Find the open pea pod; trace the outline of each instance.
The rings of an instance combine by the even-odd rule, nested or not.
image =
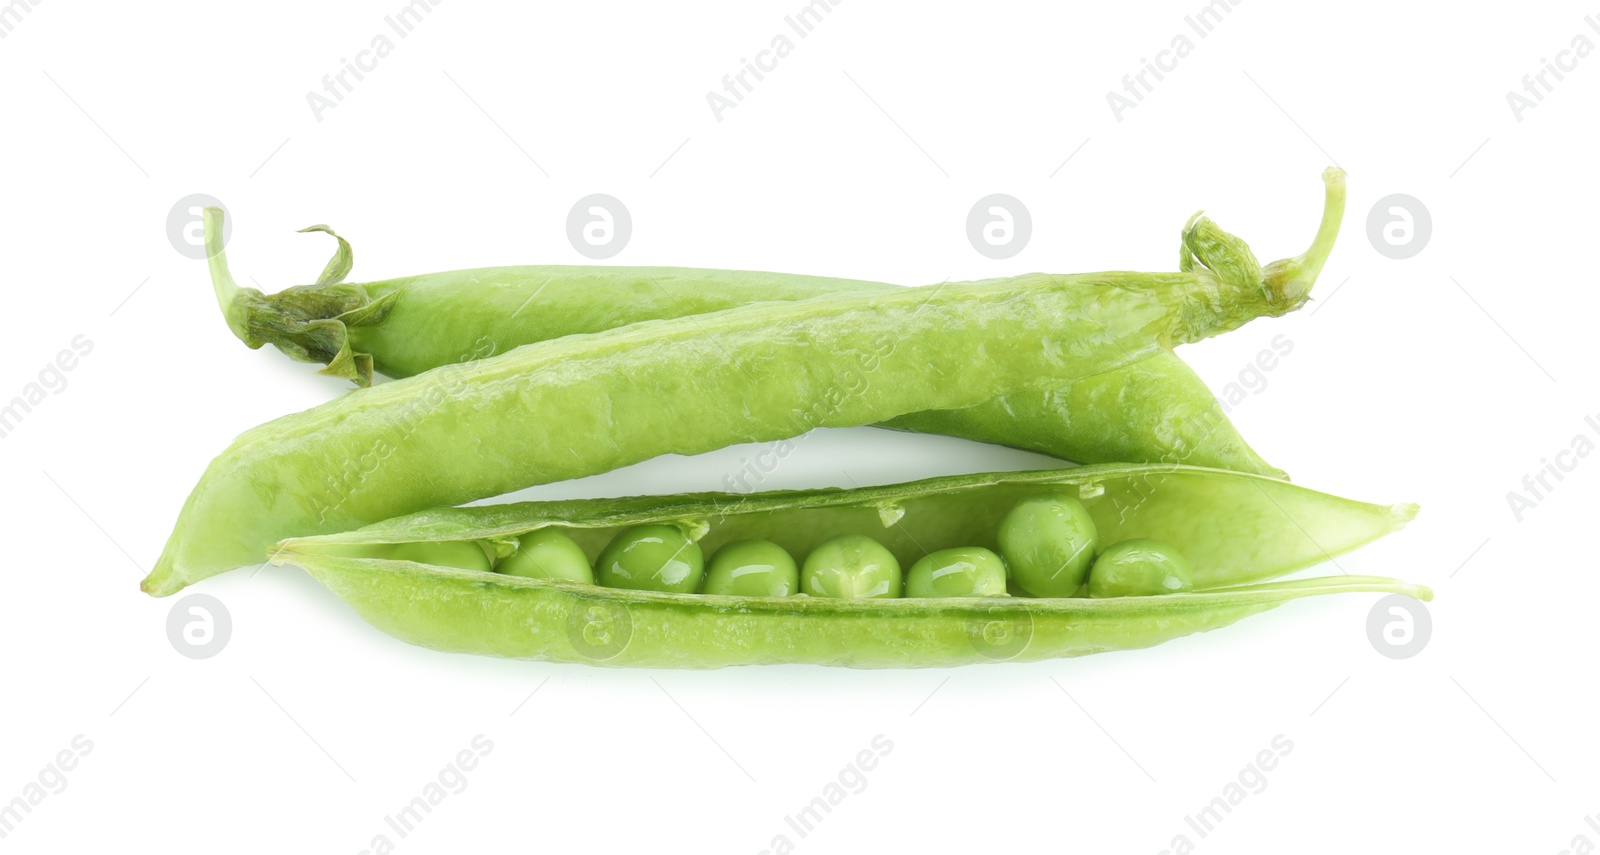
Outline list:
[[[1429,600],[1429,589],[1391,579],[1349,576],[1261,583],[1341,554],[1401,528],[1417,511],[1414,505],[1383,506],[1343,499],[1263,476],[1186,466],[1096,465],[1063,470],[965,475],[878,487],[779,492],[745,496],[717,494],[556,501],[431,510],[337,534],[284,540],[273,553],[273,563],[301,565],[376,627],[402,640],[430,648],[516,658],[622,666],[708,668],[742,664],[805,663],[859,667],[926,667],[1003,660],[1024,661],[1143,647],[1222,626],[1300,597],[1343,592],[1395,592]],[[850,600],[815,597],[742,597],[636,591],[359,556],[384,544],[476,541],[505,557],[524,533],[554,527],[568,534],[592,561],[618,531],[641,524],[672,523],[689,532],[708,553],[737,540],[768,539],[799,557],[838,534],[865,534],[886,546],[905,567],[933,551],[961,546],[995,548],[1000,519],[1022,498],[1064,492],[1080,497],[1105,544],[1136,538],[1158,539],[1182,551],[1193,568],[1195,589],[1187,593],[1101,599],[1030,597]]]

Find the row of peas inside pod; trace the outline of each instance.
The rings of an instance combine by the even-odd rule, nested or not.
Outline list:
[[[894,555],[876,539],[862,534],[842,534],[820,542],[799,564],[787,550],[768,540],[738,540],[722,544],[707,561],[689,526],[666,523],[636,525],[617,532],[593,563],[570,535],[553,525],[517,537],[516,550],[500,559],[491,544],[470,540],[402,543],[364,547],[364,556],[532,578],[569,580],[612,588],[676,593],[762,597],[812,596],[848,599],[1029,596],[1034,597],[1097,597],[1145,596],[1189,591],[1194,579],[1186,560],[1174,547],[1153,539],[1137,538],[1101,546],[1094,521],[1080,500],[1063,491],[1022,498],[1003,516],[996,534],[999,552],[979,546],[950,547],[928,553],[904,570]]]
[[[302,566],[379,630],[425,648],[524,659],[623,666],[713,668],[733,665],[799,663],[855,667],[935,667],[989,661],[1029,661],[1142,647],[1223,626],[1299,598],[1339,593],[1382,592],[1428,598],[1427,588],[1381,577],[1344,575],[1278,580],[1400,529],[1415,515],[1416,506],[1370,504],[1321,493],[1274,478],[1209,468],[1163,465],[1102,464],[1064,469],[945,476],[912,483],[745,494],[714,493],[581,499],[439,507],[347,532],[283,540],[272,562]],[[1017,643],[992,644],[988,628],[998,625]]]

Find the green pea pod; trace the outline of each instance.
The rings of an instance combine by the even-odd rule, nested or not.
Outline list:
[[[374,370],[397,378],[498,353],[521,345],[640,322],[722,310],[761,300],[800,300],[829,294],[892,293],[901,286],[865,281],[771,273],[673,268],[538,266],[465,270],[359,284],[342,284],[354,261],[350,245],[325,226],[310,227],[338,238],[338,250],[315,286],[293,288],[271,295],[234,284],[222,245],[222,210],[206,210],[206,238],[215,292],[232,331],[253,349],[270,342],[295,359],[326,363],[324,372],[369,386]],[[963,410],[914,414],[888,422],[886,426],[1008,445],[1079,462],[1137,461],[1183,463],[1282,476],[1247,445],[1201,379],[1171,352],[1156,352],[1138,362],[1055,389],[1024,390]],[[1344,205],[1343,172],[1325,172],[1326,202],[1322,225],[1310,251],[1264,271],[1246,245],[1208,220],[1191,221],[1184,231],[1183,271],[1208,268],[1231,287],[1277,291],[1275,314],[1292,309],[1304,298],[1337,236]]]
[[[268,547],[285,537],[334,532],[434,506],[460,504],[539,484],[596,474],[667,453],[695,454],[735,444],[793,437],[816,427],[859,426],[922,411],[966,408],[1018,391],[1044,391],[1128,366],[1172,347],[1235,328],[1258,316],[1281,314],[1304,302],[1310,281],[1296,280],[1238,287],[1199,269],[1175,273],[1032,274],[1009,279],[761,304],[532,343],[497,356],[439,368],[365,389],[250,430],[212,462],[185,504],[166,548],[142,588],[167,595],[198,579],[258,561]]]
[[[1262,476],[1185,466],[1097,465],[1064,470],[965,475],[861,489],[575,500],[437,509],[329,536],[291,539],[279,545],[272,561],[301,565],[370,623],[397,638],[433,649],[529,659],[645,667],[712,668],[738,664],[805,663],[859,667],[923,667],[1005,660],[1025,661],[1141,647],[1219,627],[1300,597],[1343,592],[1397,592],[1429,600],[1429,589],[1390,579],[1348,576],[1259,583],[1332,558],[1402,527],[1416,513],[1415,505],[1383,506],[1342,499]],[[672,522],[698,535],[706,553],[739,540],[769,540],[797,556],[842,533],[865,535],[885,545],[905,567],[931,552],[959,546],[993,548],[1000,519],[1022,497],[1075,489],[1107,542],[1147,536],[1179,549],[1193,566],[1196,588],[1192,593],[1098,599],[1029,597],[853,600],[651,593],[351,556],[389,542],[472,541],[505,546],[529,531],[557,527],[594,557],[617,532],[632,525]]]
[[[1283,477],[1284,473],[1259,457],[1240,435],[1202,379],[1176,354],[1164,351],[1127,367],[1084,379],[1057,390],[1011,392],[973,407],[919,412],[885,421],[882,426],[1014,446],[1081,463],[1137,462],[1142,463],[1179,463]]]

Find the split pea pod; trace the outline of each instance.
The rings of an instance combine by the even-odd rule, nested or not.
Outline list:
[[[1281,275],[1253,281],[1211,272],[1236,268],[1248,249],[1235,240],[1204,245],[1200,263],[1178,273],[1031,274],[1009,279],[760,304],[537,342],[485,359],[450,365],[368,388],[248,431],[212,462],[189,497],[163,553],[142,588],[167,595],[215,573],[258,562],[279,539],[344,530],[432,507],[478,500],[538,484],[592,475],[668,453],[695,454],[735,444],[790,438],[814,428],[873,424],[916,412],[969,408],[1008,393],[1054,389],[1303,304],[1310,282],[1287,263]]]
[[[1219,627],[1300,597],[1343,592],[1397,592],[1428,600],[1429,589],[1391,579],[1349,576],[1264,582],[1337,556],[1401,528],[1417,508],[1366,504],[1260,476],[1186,466],[1095,465],[1064,470],[967,475],[859,489],[574,500],[436,509],[333,535],[288,540],[275,551],[274,563],[301,565],[375,627],[404,641],[439,650],[528,659],[643,667],[710,668],[744,664],[805,663],[859,667],[928,667],[1003,660],[1024,661],[1143,647]],[[831,596],[746,596],[630,590],[393,560],[385,557],[396,543],[472,542],[507,561],[531,531],[560,531],[593,560],[637,527],[674,527],[710,556],[754,542],[789,556],[804,557],[844,538],[870,539],[907,567],[944,550],[1004,551],[998,531],[1017,504],[1043,497],[1081,502],[1102,544],[1154,539],[1185,555],[1194,586],[1183,593],[1095,598],[1006,596],[850,598]]]
[[[325,372],[368,386],[375,371],[397,378],[498,353],[526,344],[640,322],[717,311],[760,301],[804,299],[831,294],[895,293],[900,286],[856,280],[745,271],[636,267],[531,266],[464,270],[358,284],[341,282],[354,264],[350,245],[336,235],[339,249],[318,283],[269,295],[234,284],[222,245],[222,211],[208,208],[204,222],[213,283],[229,327],[253,349],[269,342],[296,359],[326,363]],[[886,426],[1013,446],[1078,462],[1169,462],[1281,475],[1247,445],[1200,378],[1174,353],[1158,350],[1135,363],[1051,389],[1015,390],[968,408],[910,414],[887,421]],[[1312,247],[1304,255],[1262,268],[1245,246],[1198,217],[1185,227],[1182,243],[1183,270],[1206,257],[1244,286],[1303,295],[1311,287],[1336,238],[1344,206],[1343,172],[1328,170],[1323,221]],[[1289,299],[1277,302],[1274,314],[1298,305]]]

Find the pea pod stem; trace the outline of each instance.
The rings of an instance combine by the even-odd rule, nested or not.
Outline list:
[[[1325,199],[1322,217],[1318,230],[1309,248],[1298,256],[1273,262],[1264,268],[1265,283],[1268,290],[1278,295],[1269,299],[1281,303],[1297,300],[1296,309],[1308,299],[1311,287],[1319,276],[1330,255],[1341,228],[1346,204],[1346,173],[1339,167],[1328,167],[1321,176],[1325,186]]]
[[[348,328],[381,321],[396,296],[393,292],[373,297],[363,285],[342,282],[354,263],[350,244],[327,227],[319,225],[300,230],[325,232],[338,240],[338,249],[314,285],[294,287],[268,297],[257,289],[240,287],[231,276],[224,245],[223,210],[214,207],[203,210],[204,242],[214,292],[231,332],[253,350],[270,343],[296,360],[325,363],[322,373],[345,377],[370,377],[374,367],[372,354],[351,349]]]

